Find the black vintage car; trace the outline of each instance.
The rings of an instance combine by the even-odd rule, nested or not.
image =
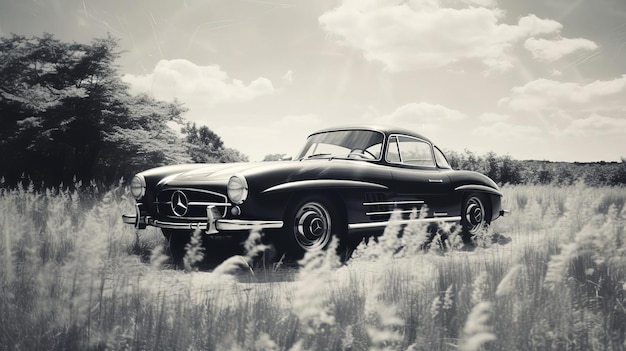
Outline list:
[[[452,170],[443,153],[424,136],[404,129],[378,126],[352,126],[321,130],[310,135],[301,151],[295,158],[285,161],[224,164],[191,164],[160,167],[141,172],[132,179],[130,190],[136,199],[136,214],[122,216],[125,222],[142,229],[149,225],[161,228],[173,251],[180,252],[193,230],[200,229],[207,235],[221,235],[259,228],[268,233],[275,246],[288,255],[301,256],[305,251],[325,249],[334,235],[343,243],[360,234],[381,234],[394,210],[403,213],[402,223],[410,222],[409,213],[414,209],[425,211],[416,220],[432,223],[446,221],[459,222],[466,237],[471,237],[505,212],[501,207],[501,192],[491,179],[476,172]]]

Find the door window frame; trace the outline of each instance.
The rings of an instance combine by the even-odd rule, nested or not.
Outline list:
[[[428,141],[421,138],[403,134],[389,134],[385,151],[385,161],[390,164],[395,165],[410,167],[432,169],[436,169],[438,168],[435,156],[433,150],[433,145]],[[407,163],[405,163],[402,159],[401,149],[399,143],[399,137],[411,139],[421,142],[425,144],[429,147],[432,165],[418,165]],[[389,159],[389,151],[392,146],[394,144],[400,160],[398,161],[393,161]],[[391,140],[395,138],[395,143]]]

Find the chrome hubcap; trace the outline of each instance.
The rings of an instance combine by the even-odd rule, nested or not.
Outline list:
[[[481,200],[477,198],[473,197],[468,200],[467,206],[465,212],[465,217],[466,223],[468,223],[470,227],[470,232],[474,233],[478,231],[484,227],[485,223],[484,219],[485,213],[484,207]]]
[[[331,237],[331,221],[329,213],[324,206],[316,202],[310,202],[302,206],[295,215],[294,226],[294,233],[296,241],[301,248],[307,251],[323,249],[328,243]]]

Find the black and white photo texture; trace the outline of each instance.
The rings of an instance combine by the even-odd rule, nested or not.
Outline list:
[[[626,3],[622,0],[320,0],[0,0],[0,350],[626,350]]]

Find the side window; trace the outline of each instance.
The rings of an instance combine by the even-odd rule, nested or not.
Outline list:
[[[387,154],[387,161],[390,162],[399,163],[401,162],[398,144],[397,137],[394,136],[390,138],[389,143]]]
[[[393,162],[419,166],[435,167],[435,163],[432,154],[430,145],[424,141],[410,137],[402,136],[395,136],[390,139],[387,156],[388,162]]]

